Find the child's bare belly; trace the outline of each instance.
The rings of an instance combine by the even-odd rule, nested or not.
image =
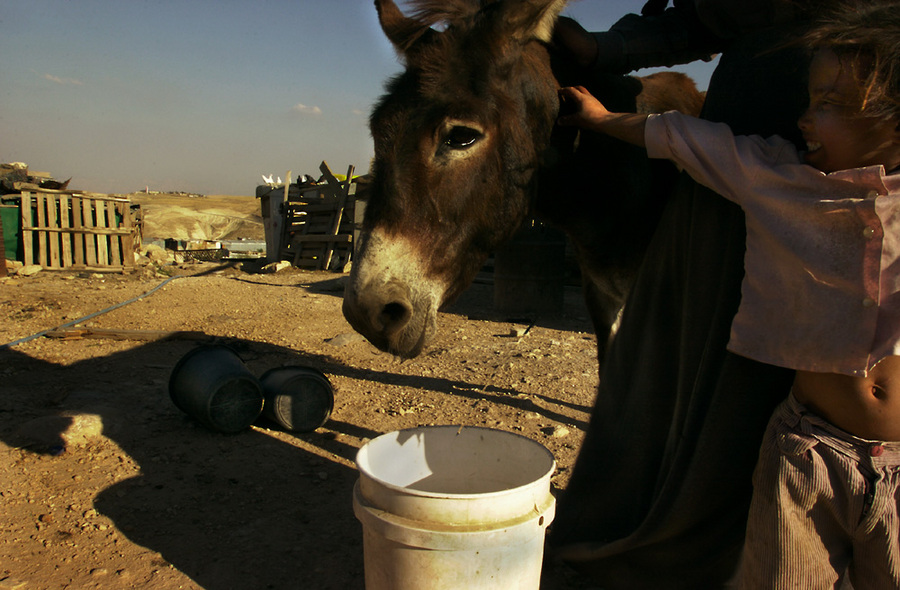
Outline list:
[[[824,373],[797,372],[792,392],[798,400],[820,416],[836,426],[860,438],[885,441],[900,441],[900,355],[883,359],[864,379],[845,375]]]

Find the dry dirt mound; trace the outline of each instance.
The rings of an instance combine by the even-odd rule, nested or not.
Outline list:
[[[182,240],[216,240],[246,238],[262,238],[263,229],[262,222],[235,216],[227,210],[209,210],[197,211],[186,207],[172,206],[158,209],[152,206],[145,211],[144,227],[143,231],[145,238],[172,238]]]
[[[182,240],[218,240],[243,238],[252,239],[264,239],[264,233],[258,200],[254,197],[238,196],[192,196],[169,194],[146,194],[138,193],[131,195],[132,201],[141,205],[144,223],[143,232],[145,239],[154,238],[163,239],[170,238]]]

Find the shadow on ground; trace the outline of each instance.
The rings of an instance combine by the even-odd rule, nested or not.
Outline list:
[[[321,589],[363,588],[362,528],[352,513],[352,488],[358,476],[351,464],[361,440],[381,434],[360,425],[332,420],[314,433],[274,437],[257,428],[229,436],[207,430],[173,407],[166,386],[173,365],[196,344],[182,341],[158,341],[125,351],[64,366],[38,360],[12,349],[0,349],[0,366],[6,367],[0,406],[0,438],[11,446],[17,446],[16,429],[29,420],[64,411],[100,415],[104,436],[115,442],[140,468],[139,474],[100,490],[93,501],[96,511],[109,518],[130,541],[159,553],[158,568],[173,566],[207,590],[316,588]],[[236,349],[255,374],[284,364],[303,364],[333,374],[388,383],[405,383],[460,395],[491,396],[487,385],[350,368],[324,356],[307,355],[276,346],[243,340],[226,342]],[[37,453],[60,453],[62,440],[49,440],[30,449]],[[554,582],[543,587],[564,587],[549,563],[545,576],[554,576]],[[497,400],[506,403],[529,403],[497,392]],[[531,411],[547,412],[535,405]]]

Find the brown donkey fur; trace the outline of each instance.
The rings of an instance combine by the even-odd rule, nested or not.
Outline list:
[[[419,0],[411,16],[405,16],[391,0],[375,0],[382,27],[404,61],[407,69],[388,84],[387,93],[374,109],[369,123],[375,144],[372,187],[361,240],[344,298],[344,314],[352,326],[380,348],[406,358],[418,355],[436,329],[437,310],[464,291],[491,252],[510,238],[531,213],[565,229],[578,253],[590,309],[603,353],[606,334],[610,333],[662,207],[671,175],[657,185],[645,153],[604,137],[581,135],[576,149],[570,134],[554,135],[559,85],[586,82],[553,63],[548,44],[553,25],[564,3],[558,0],[459,0],[445,1]],[[589,87],[614,109],[651,111],[674,108],[696,113],[699,95],[689,80],[677,75],[657,75],[646,80],[615,75],[596,81]]]

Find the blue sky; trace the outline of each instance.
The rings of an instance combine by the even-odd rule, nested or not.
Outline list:
[[[70,188],[101,192],[129,192],[139,190],[179,190],[209,194],[253,194],[264,173],[282,177],[287,170],[318,176],[318,164],[325,159],[336,173],[353,164],[359,173],[366,172],[373,149],[366,122],[369,110],[382,91],[385,80],[402,69],[392,49],[380,30],[373,3],[363,0],[0,0],[0,162],[22,161],[61,180],[73,176]],[[640,11],[642,0],[582,0],[571,2],[565,13],[592,30],[604,30],[625,13]],[[683,67],[704,89],[712,69],[710,63]]]

